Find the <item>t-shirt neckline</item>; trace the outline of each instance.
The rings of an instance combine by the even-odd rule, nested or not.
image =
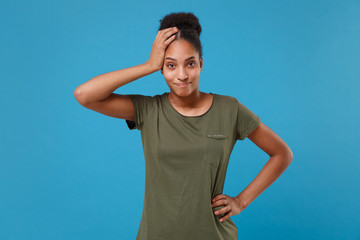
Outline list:
[[[214,94],[210,92],[209,94],[213,95],[212,103],[208,110],[204,113],[200,115],[196,116],[186,116],[178,112],[173,106],[170,101],[168,97],[169,92],[166,92],[165,97],[166,99],[165,100],[173,111],[178,115],[184,118],[199,118],[204,116],[208,114],[211,110],[212,109],[214,108],[215,96],[217,94]]]

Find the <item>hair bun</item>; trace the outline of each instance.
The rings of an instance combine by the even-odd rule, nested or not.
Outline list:
[[[167,15],[161,20],[160,21],[160,26],[159,30],[160,30],[171,27],[176,27],[180,30],[195,30],[199,37],[202,30],[198,19],[193,13],[189,12],[188,13],[184,12],[179,12],[177,13],[172,13]]]

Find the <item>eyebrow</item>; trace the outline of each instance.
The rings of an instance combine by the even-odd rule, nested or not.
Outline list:
[[[184,60],[187,61],[191,59],[195,58],[195,56],[192,56]],[[178,61],[174,58],[168,57],[165,59],[173,60],[174,61]]]

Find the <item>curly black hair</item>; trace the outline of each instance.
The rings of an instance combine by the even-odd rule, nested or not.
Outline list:
[[[193,13],[189,12],[188,13],[184,12],[179,12],[175,13],[171,13],[165,16],[163,19],[159,20],[160,24],[159,31],[171,27],[176,27],[180,30],[175,35],[174,41],[179,39],[183,39],[191,43],[198,52],[200,57],[202,57],[202,46],[200,40],[201,27],[198,19]]]

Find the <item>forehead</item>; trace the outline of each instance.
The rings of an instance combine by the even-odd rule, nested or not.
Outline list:
[[[165,53],[165,58],[168,57],[170,57],[175,59],[178,61],[183,61],[188,58],[192,56],[194,56],[198,59],[198,55],[196,49],[188,42],[184,40],[175,40],[169,45]]]

